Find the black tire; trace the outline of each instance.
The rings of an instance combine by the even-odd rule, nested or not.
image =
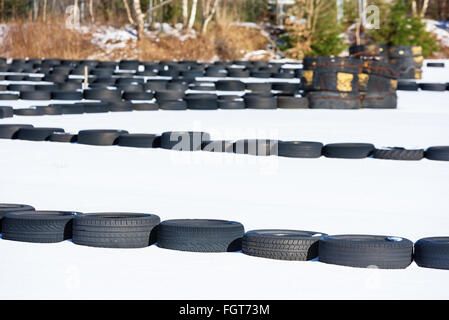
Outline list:
[[[133,110],[138,111],[155,111],[159,109],[159,105],[155,103],[135,103],[131,106],[133,106]]]
[[[78,137],[76,134],[66,133],[53,133],[48,139],[49,141],[54,142],[69,143],[73,143],[77,142]]]
[[[52,105],[50,106],[36,106],[36,109],[41,110],[42,110],[44,116],[45,115],[62,115],[63,113],[62,107],[57,105]]]
[[[106,113],[110,111],[109,103],[107,102],[95,102],[91,103],[79,103],[81,104],[78,104],[82,106],[85,113]]]
[[[91,214],[84,214],[75,216],[73,223],[73,243],[86,246],[108,248],[142,248],[147,247],[155,243],[156,237],[157,226],[160,222],[160,218],[157,215],[136,213],[95,213]]]
[[[290,141],[279,141],[278,146],[278,155],[282,157],[299,158],[317,158],[321,157],[322,153],[323,144],[318,142],[312,142]]]
[[[163,90],[161,91],[156,91],[155,96],[155,97],[158,101],[175,100],[183,99],[185,95],[185,93],[184,91],[176,90]]]
[[[335,143],[333,144],[328,144],[324,146],[323,151],[323,155],[328,158],[353,159],[361,159],[369,157],[373,152],[375,148],[374,145],[365,143]]]
[[[418,91],[419,88],[419,84],[413,81],[399,81],[398,84],[397,90],[406,91]]]
[[[0,93],[0,100],[17,100],[19,99],[19,95],[18,94],[8,93]]]
[[[127,147],[146,148],[155,148],[159,147],[160,143],[160,137],[156,135],[152,134],[124,134],[119,137],[118,141],[118,145],[121,146]]]
[[[62,114],[83,114],[85,111],[84,104],[82,103],[78,103],[74,104],[62,104],[58,106],[60,106],[62,110]]]
[[[287,109],[305,109],[309,108],[309,101],[308,99],[303,97],[287,96],[278,96],[277,99],[277,106],[278,108]]]
[[[203,132],[164,132],[161,136],[161,148],[165,149],[183,151],[197,151],[201,150],[202,143],[206,141],[210,141],[210,134]]]
[[[277,107],[277,101],[276,97],[268,96],[249,96],[245,95],[244,99],[246,108],[251,109],[276,109]]]
[[[425,157],[430,160],[445,161],[449,161],[449,146],[434,146],[436,147],[431,147],[427,149],[425,153]]]
[[[130,101],[110,101],[109,104],[109,111],[112,112],[131,112],[134,110],[133,105]]]
[[[325,263],[352,267],[367,268],[371,267],[382,269],[404,269],[410,265],[413,259],[413,243],[408,239],[384,236],[358,235],[342,235],[338,236],[326,236],[319,241],[319,261]]]
[[[368,92],[362,96],[362,107],[369,109],[397,109],[397,97],[396,93],[386,92]]]
[[[432,237],[418,240],[415,245],[414,259],[418,266],[426,268],[440,269],[449,270],[449,237]]]
[[[4,106],[0,106],[0,119],[5,118],[9,118],[14,116],[14,109],[11,107]]]
[[[31,106],[33,107],[26,108],[14,109],[14,115],[27,116],[41,116],[45,114],[45,113],[44,109]]]
[[[149,101],[153,99],[154,97],[153,93],[149,92],[131,92],[127,91],[129,92],[124,92],[122,97],[123,97],[124,100],[140,100]]]
[[[207,141],[202,143],[202,151],[211,152],[228,153],[232,153],[233,151],[233,142],[231,141],[218,140],[214,141]]]
[[[72,222],[73,218],[77,213],[73,212],[51,211],[23,211],[21,212],[11,212],[6,214],[3,219],[3,228],[2,233],[3,239],[16,241],[36,243],[54,243],[63,241],[72,238]]]
[[[445,63],[444,63],[428,62],[427,65],[427,67],[445,68]]]
[[[318,253],[319,241],[322,237],[328,235],[323,233],[307,231],[285,230],[254,230],[246,233],[243,238],[242,245],[242,250],[244,254],[252,256],[280,260],[306,261],[314,259],[318,257]]]
[[[54,100],[71,100],[75,101],[82,100],[83,98],[83,93],[78,91],[55,91],[51,92],[51,98]]]
[[[309,100],[309,107],[312,109],[360,109],[362,106],[361,101],[361,97],[359,93],[345,93],[335,92],[321,91],[319,92],[308,92],[307,97]]]
[[[20,129],[25,128],[33,128],[33,125],[27,124],[0,124],[0,139],[17,139],[17,135]]]
[[[45,91],[21,91],[20,94],[20,99],[25,100],[51,100],[51,92]]]
[[[375,149],[373,153],[373,158],[378,159],[393,160],[416,161],[424,159],[424,149],[410,150],[398,147],[393,148],[387,148]]]
[[[250,139],[248,140],[239,140],[234,142],[233,149],[234,153],[239,154],[244,154],[258,156],[265,156],[278,155],[278,141],[274,140],[260,139]]]
[[[288,83],[283,82],[279,83],[273,83],[272,86],[272,90],[281,91],[282,93],[289,94],[296,94],[300,88],[300,85],[295,83]]]
[[[182,100],[158,100],[158,104],[160,109],[162,110],[177,111],[182,111],[187,110],[187,105],[186,101]]]
[[[218,220],[194,219],[190,220],[186,219],[181,219],[177,220],[170,220],[164,221],[158,226],[157,239],[158,246],[162,248],[182,251],[199,252],[233,252],[241,250],[241,241],[244,234],[244,229],[243,225],[237,222]]]
[[[241,100],[218,100],[218,108],[221,109],[225,110],[229,110],[246,109],[245,103],[243,99],[239,99]]]
[[[2,220],[4,216],[8,213],[13,212],[35,211],[35,208],[29,205],[17,204],[12,204],[0,203],[0,233],[2,233]]]
[[[444,83],[420,83],[419,86],[421,90],[428,91],[446,91],[446,86],[448,86]]]
[[[191,95],[187,95],[184,99],[186,101],[187,107],[188,109],[193,110],[214,110],[218,109],[217,95],[213,94],[189,94]]]
[[[91,100],[110,101],[114,101],[121,100],[121,91],[117,90],[97,89],[88,89],[83,92],[84,99]]]
[[[270,83],[266,83],[260,82],[262,83],[246,83],[246,89],[251,91],[254,92],[271,92],[272,88],[272,84]]]
[[[120,135],[127,134],[129,132],[122,130],[83,130],[78,132],[78,144],[93,145],[102,146],[106,146],[117,145]]]
[[[56,132],[64,132],[64,129],[60,128],[56,128],[34,127],[30,128],[26,127],[28,128],[22,128],[18,131],[17,135],[17,139],[21,140],[36,141],[44,141],[48,140],[51,135]]]
[[[220,80],[215,83],[216,89],[218,91],[244,91],[245,89],[245,83],[241,82],[243,81],[233,80]]]

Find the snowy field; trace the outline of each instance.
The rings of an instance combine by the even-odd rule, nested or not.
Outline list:
[[[263,158],[239,155],[198,152],[183,153],[158,149],[143,150],[121,147],[99,147],[62,143],[0,140],[0,202],[30,204],[41,210],[69,210],[85,212],[143,212],[158,214],[162,220],[178,218],[205,218],[234,220],[243,223],[246,230],[270,228],[310,230],[332,234],[378,234],[404,237],[414,241],[427,236],[447,236],[449,232],[449,163],[425,160],[413,162],[366,159],[362,160]],[[153,246],[143,249],[103,249],[78,246],[68,241],[57,244],[34,244],[0,240],[0,299],[345,299],[449,299],[449,272],[420,268],[415,264],[404,270],[355,269],[316,262],[285,262],[252,257],[239,253],[200,254],[166,250]],[[203,130],[211,133],[213,139],[267,138],[324,142],[368,142],[379,146],[426,147],[449,144],[449,92],[399,92],[399,108],[395,110],[268,110],[166,111],[3,118],[0,123],[30,123],[36,126],[62,127],[70,133],[83,129],[125,129],[132,133],[159,133],[172,130]],[[424,68],[424,82],[449,82],[449,69]]]

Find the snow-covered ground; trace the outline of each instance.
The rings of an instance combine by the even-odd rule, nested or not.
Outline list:
[[[98,147],[70,144],[0,140],[0,202],[25,203],[40,209],[91,212],[146,212],[158,214],[162,219],[185,218],[205,218],[228,219],[242,222],[246,229],[281,228],[318,231],[330,234],[381,234],[405,237],[415,241],[422,237],[448,235],[449,163],[425,160],[409,162],[368,159],[362,160],[262,158],[229,154],[215,154],[203,152],[183,153],[158,149],[146,150],[118,147]],[[285,262],[250,257],[240,253],[207,254],[189,253],[161,249],[154,246],[143,249],[101,249],[78,246],[68,241],[57,244],[34,244],[0,240],[0,298],[105,299],[440,299],[448,299],[449,272],[420,268],[415,264],[404,270],[355,269],[314,262]],[[308,110],[167,111],[4,118],[0,123],[31,123],[37,126],[57,126],[73,132],[91,128],[117,128],[135,132],[158,133],[169,130],[208,130],[214,138],[271,138],[319,141],[326,143],[352,141],[373,143],[378,146],[428,147],[434,145],[449,145],[449,92],[399,92],[399,110],[356,110],[352,111]],[[424,81],[449,82],[448,69],[424,69]]]

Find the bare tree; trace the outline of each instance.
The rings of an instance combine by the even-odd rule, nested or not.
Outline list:
[[[192,29],[195,22],[197,9],[198,0],[193,0],[192,7],[190,15],[189,23],[188,24],[187,29],[190,30]]]
[[[429,0],[423,0],[423,3],[421,8],[419,10],[418,6],[418,2],[417,0],[413,0],[412,3],[412,9],[413,15],[417,17],[424,18],[427,12],[427,11],[429,4]]]
[[[43,19],[44,23],[46,21],[47,7],[47,0],[44,0],[43,5]]]
[[[202,0],[203,18],[203,22],[202,31],[203,35],[207,30],[207,27],[210,22],[216,13],[220,0]]]
[[[182,0],[182,10],[183,24],[184,28],[187,24],[188,20],[188,0]]]
[[[140,2],[140,0],[133,0],[134,11],[135,11],[137,23],[137,31],[138,39],[141,40],[143,39],[144,33],[144,22],[145,16],[142,12]]]
[[[93,0],[89,0],[89,14],[91,18],[91,22],[94,23],[95,23],[95,17],[94,13]]]
[[[134,25],[135,23],[135,22],[132,16],[130,8],[128,2],[128,0],[123,0],[123,1],[127,15],[129,23]],[[140,4],[139,5],[140,7]]]

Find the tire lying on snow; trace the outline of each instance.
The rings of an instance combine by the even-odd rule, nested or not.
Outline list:
[[[83,130],[78,133],[78,144],[94,145],[103,146],[108,146],[117,144],[120,136],[124,134],[128,134],[128,132],[123,130]]]
[[[161,138],[161,148],[165,149],[183,151],[197,151],[201,150],[202,143],[210,140],[210,134],[203,132],[166,132],[162,133]]]
[[[53,243],[63,241],[72,237],[72,221],[74,216],[79,213],[73,212],[51,211],[22,211],[20,212],[13,212],[5,214],[3,221],[3,239],[26,242],[41,243]]]
[[[12,204],[0,203],[0,234],[2,231],[2,221],[3,217],[8,213],[13,212],[15,212],[34,211],[36,209],[33,207],[28,205],[18,204]]]
[[[322,153],[323,144],[318,142],[312,142],[290,141],[279,141],[278,146],[278,155],[282,157],[301,158],[317,158],[321,157]]]
[[[397,109],[397,96],[395,93],[385,92],[369,92],[362,95],[362,107],[370,109]]]
[[[425,153],[425,157],[430,160],[445,161],[449,161],[449,146],[434,146],[436,147],[431,147],[427,149]]]
[[[77,140],[78,136],[76,134],[66,133],[61,133],[55,132],[57,133],[53,133],[48,139],[49,141],[54,142],[69,143],[73,143],[77,142]]]
[[[124,134],[119,137],[118,141],[118,145],[121,146],[129,147],[144,148],[155,148],[159,146],[160,144],[160,137],[156,135],[152,134]]]
[[[36,141],[44,141],[48,140],[51,135],[56,132],[64,132],[64,129],[60,128],[53,128],[37,127],[34,127],[30,128],[22,128],[18,131],[17,135],[17,139],[21,140]]]
[[[318,255],[319,240],[327,234],[317,232],[288,230],[255,230],[247,232],[243,238],[242,245],[242,249],[243,253],[252,256],[281,260],[288,260],[305,261],[315,259]]]
[[[244,154],[258,156],[265,156],[278,155],[278,140],[256,139],[248,139],[246,140],[239,140],[234,143],[234,153],[239,154]]]
[[[432,237],[418,240],[415,245],[414,259],[418,266],[427,268],[442,269],[449,270],[449,237]]]
[[[13,117],[14,113],[14,111],[12,107],[2,106],[0,106],[0,119],[4,118],[8,118]]]
[[[323,155],[328,158],[356,159],[362,159],[370,156],[375,149],[374,145],[365,143],[336,143],[332,144],[328,144],[324,146],[323,151]]]
[[[404,269],[412,263],[413,244],[410,240],[402,238],[385,236],[361,235],[339,235],[337,236],[326,236],[319,241],[319,261],[325,263],[346,266],[364,268],[395,269]]]
[[[446,89],[447,85],[444,83],[420,83],[419,86],[420,89],[426,91],[446,91]]]
[[[322,91],[316,92],[308,92],[307,97],[309,100],[309,107],[312,109],[358,109],[362,107],[361,101],[361,97],[360,93],[346,93],[338,92]]]
[[[33,128],[33,125],[27,124],[0,124],[0,139],[17,139],[17,134],[21,128]]]
[[[233,141],[217,140],[215,141],[211,141],[203,142],[202,145],[202,151],[211,152],[228,153],[232,153],[233,151]]]
[[[182,219],[178,220],[170,220],[164,221],[158,226],[157,238],[158,246],[162,248],[184,251],[199,252],[231,252],[241,250],[241,243],[244,233],[244,229],[243,225],[237,222],[220,220],[192,219]]]
[[[424,158],[424,149],[409,150],[404,148],[396,147],[392,148],[383,148],[375,149],[373,153],[373,158],[379,159],[392,160],[417,161]]]
[[[157,215],[138,213],[94,213],[90,214],[84,214],[75,216],[73,223],[73,242],[76,244],[94,247],[115,248],[142,248],[154,244],[156,237],[156,226],[160,223],[160,219]]]
[[[278,96],[277,99],[277,106],[278,108],[287,109],[305,109],[309,108],[309,101],[308,99],[303,97],[287,96]]]

